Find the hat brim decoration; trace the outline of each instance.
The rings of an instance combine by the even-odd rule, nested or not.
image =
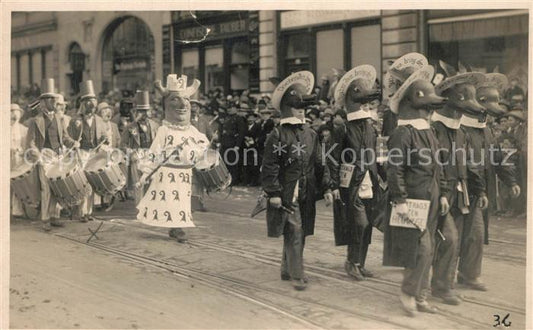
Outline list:
[[[485,82],[485,74],[478,72],[468,72],[462,73],[447,78],[436,86],[435,89],[437,95],[441,95],[443,92],[452,87],[459,84],[471,84],[475,86],[480,85]]]
[[[486,74],[485,75],[485,81],[481,82],[477,85],[476,84],[476,88],[488,87],[497,88],[501,96],[504,93],[507,88],[509,83],[507,78],[504,74],[498,73],[488,73]]]
[[[413,52],[404,55],[399,58],[392,63],[389,68],[388,72],[385,74],[383,86],[384,87],[385,97],[389,97],[393,95],[398,89],[403,83],[397,79],[392,75],[390,73],[391,70],[402,71],[407,68],[410,67],[414,68],[415,71],[429,64],[427,58],[423,55],[417,52]]]
[[[314,78],[313,74],[309,71],[300,71],[290,75],[278,84],[274,90],[272,94],[271,103],[275,109],[280,110],[280,103],[282,98],[287,90],[292,86],[296,84],[299,84],[305,87],[306,94],[310,94],[313,90],[314,84]]]
[[[434,69],[431,65],[427,65],[422,67],[410,75],[407,79],[398,89],[390,99],[389,104],[390,108],[393,113],[398,114],[398,109],[400,101],[402,100],[409,87],[417,80],[423,80],[430,81],[433,77],[434,73]]]
[[[363,79],[366,89],[370,90],[375,82],[377,74],[375,68],[371,65],[362,65],[356,67],[352,69],[342,76],[336,86],[334,94],[335,104],[341,107],[345,104],[345,99],[347,91],[349,87],[352,82],[358,79]]]

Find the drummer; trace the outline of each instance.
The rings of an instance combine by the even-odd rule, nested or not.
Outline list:
[[[80,106],[77,116],[71,120],[69,127],[69,132],[71,137],[80,143],[80,150],[79,155],[83,164],[84,165],[96,147],[104,143],[108,143],[109,140],[106,134],[106,126],[102,118],[95,114],[97,107],[97,99],[94,91],[93,82],[89,80],[81,83],[80,87],[81,91]],[[82,222],[95,220],[92,216],[94,199],[94,193],[90,193],[80,205],[76,206],[73,212],[73,216],[77,218]]]
[[[121,138],[121,147],[129,157],[129,165],[127,179],[127,189],[134,192],[136,205],[143,196],[142,188],[135,186],[140,177],[138,166],[139,158],[143,157],[143,150],[149,149],[156,135],[159,125],[154,121],[148,118],[148,112],[150,109],[149,95],[148,91],[137,91],[135,98],[135,120],[125,128]]]
[[[29,119],[28,124],[27,149],[31,149],[28,158],[35,162],[38,169],[40,190],[41,192],[41,204],[40,217],[43,222],[43,229],[48,232],[54,226],[59,227],[64,225],[59,220],[59,210],[56,198],[52,194],[45,171],[44,158],[42,156],[45,149],[51,150],[56,154],[60,153],[63,147],[71,148],[75,148],[79,147],[79,142],[73,140],[55,116],[56,108],[56,102],[59,96],[55,92],[54,79],[44,79],[41,85],[42,93],[39,98],[39,106],[40,112],[36,117]]]
[[[19,122],[24,112],[18,104],[11,104],[11,137],[10,162],[12,171],[24,162],[23,157],[24,149],[26,145],[26,141],[28,129]],[[21,201],[12,194],[11,205],[11,214],[16,217],[20,217],[24,215],[24,212]]]

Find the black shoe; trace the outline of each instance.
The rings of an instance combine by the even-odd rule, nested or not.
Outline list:
[[[280,276],[282,281],[287,281],[291,280],[291,278],[289,274],[284,272],[281,272],[281,276]]]
[[[371,278],[375,276],[374,273],[369,270],[368,270],[362,266],[358,266],[360,272],[364,277]]]
[[[307,286],[307,282],[303,279],[293,279],[292,282],[292,284],[295,290],[300,291],[301,291],[305,290]]]
[[[461,299],[450,291],[444,291],[432,290],[432,294],[434,297],[441,298],[445,304],[452,305],[458,305],[461,303]]]
[[[176,239],[178,243],[186,243],[188,240],[186,236],[186,233],[180,228],[171,228],[169,232],[169,236]]]
[[[355,264],[349,261],[346,261],[345,264],[345,270],[348,275],[358,281],[362,281],[366,279],[365,278],[361,273],[358,266]]]
[[[64,227],[64,224],[57,219],[53,219],[50,221],[50,225],[53,227]]]

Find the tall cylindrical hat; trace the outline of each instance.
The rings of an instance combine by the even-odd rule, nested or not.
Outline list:
[[[149,110],[150,108],[149,92],[147,91],[143,91],[137,90],[139,91],[136,91],[135,99],[136,107],[137,110]]]
[[[42,94],[41,92],[40,98],[53,97],[57,97],[57,95],[55,89],[55,83],[53,78],[47,78],[42,80],[41,84],[41,88]]]
[[[84,100],[82,99],[87,98],[91,97],[96,98],[96,96],[94,90],[93,82],[92,80],[89,80],[81,82],[80,87],[80,92],[81,98],[79,99]]]

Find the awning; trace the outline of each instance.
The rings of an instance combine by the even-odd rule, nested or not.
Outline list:
[[[469,20],[462,20],[450,22],[429,24],[429,38],[430,42],[443,42],[474,39],[478,39],[516,35],[528,33],[528,15],[499,17],[483,19]]]

